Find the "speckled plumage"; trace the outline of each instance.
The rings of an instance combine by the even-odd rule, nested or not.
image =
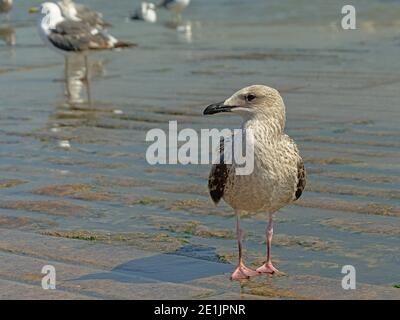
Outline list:
[[[277,90],[266,86],[254,85],[243,89],[237,92],[231,97],[223,102],[210,105],[204,110],[204,114],[212,114],[224,112],[233,112],[243,117],[242,129],[245,137],[250,135],[251,139],[245,139],[252,144],[254,152],[254,168],[248,175],[238,175],[236,169],[243,166],[234,163],[228,164],[225,158],[234,159],[227,151],[232,152],[230,147],[221,143],[219,152],[220,156],[220,163],[213,165],[210,174],[208,184],[211,197],[216,204],[222,199],[235,210],[237,217],[237,234],[239,255],[238,266],[231,276],[231,280],[240,280],[264,273],[275,273],[280,272],[272,265],[271,246],[273,234],[273,214],[283,207],[298,199],[303,192],[306,182],[306,174],[302,158],[294,141],[284,133],[285,125],[285,106],[282,98]],[[264,264],[256,270],[246,267],[242,258],[242,244],[243,232],[240,226],[240,215],[241,211],[252,212],[261,212],[269,213],[269,219],[266,231],[267,255]],[[240,136],[233,136],[226,139],[235,140]],[[247,161],[252,159],[246,156]]]
[[[243,130],[251,129],[254,135],[254,169],[251,175],[235,175],[235,164],[230,165],[222,163],[214,165],[210,173],[209,182],[209,190],[214,201],[218,202],[221,197],[234,209],[253,212],[260,211],[271,213],[275,212],[284,206],[291,203],[299,198],[305,185],[305,172],[303,162],[295,143],[289,136],[284,133],[285,119],[285,107],[282,99],[276,90],[268,88],[269,98],[265,100],[263,105],[255,108],[255,112],[248,114],[245,110],[241,112],[244,117]],[[254,86],[240,90],[224,103],[229,105],[229,101],[235,105],[241,104],[242,96],[245,96],[247,91],[254,90],[264,91],[261,86]],[[220,157],[224,156],[222,151]]]

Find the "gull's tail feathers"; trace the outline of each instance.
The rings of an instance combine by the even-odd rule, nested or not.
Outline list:
[[[122,41],[118,41],[114,44],[114,48],[131,48],[139,46],[135,43],[128,42]]]

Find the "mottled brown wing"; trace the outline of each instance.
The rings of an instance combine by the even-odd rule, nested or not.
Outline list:
[[[215,164],[213,165],[209,176],[208,185],[210,195],[214,203],[217,204],[219,203],[223,196],[228,177],[228,173],[231,166],[224,163],[224,139],[221,139],[220,144],[219,153],[220,151],[220,160],[219,164]]]
[[[295,194],[295,200],[299,199],[301,196],[306,185],[306,172],[303,161],[301,159],[298,163],[297,167],[298,171],[298,179],[297,188]]]

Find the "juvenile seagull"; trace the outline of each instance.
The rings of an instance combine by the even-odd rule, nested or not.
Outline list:
[[[231,276],[232,280],[246,279],[252,276],[262,273],[274,273],[279,271],[272,265],[271,252],[271,245],[273,233],[273,215],[281,208],[291,203],[300,197],[305,187],[306,179],[304,164],[294,141],[284,133],[285,121],[285,106],[282,98],[277,90],[263,85],[254,85],[240,90],[223,102],[210,105],[204,111],[205,116],[222,112],[229,112],[239,115],[243,118],[242,130],[251,130],[254,137],[254,171],[248,175],[235,175],[235,163],[225,165],[223,147],[220,151],[221,163],[213,165],[209,177],[208,186],[211,197],[216,205],[222,198],[234,209],[237,216],[237,235],[239,255],[238,266]],[[240,211],[255,212],[263,211],[269,214],[269,222],[266,230],[267,254],[264,264],[255,271],[245,266],[242,259],[242,238],[243,232],[240,226]]]
[[[38,28],[40,37],[48,47],[62,54],[66,57],[71,54],[84,54],[86,71],[86,79],[88,79],[88,72],[87,53],[91,50],[105,50],[110,49],[131,47],[135,44],[120,41],[105,32],[98,29],[89,27],[86,23],[77,21],[68,20],[63,17],[60,9],[55,3],[46,2],[41,5],[40,10],[43,16],[38,19]],[[66,74],[68,68],[66,58]]]
[[[63,16],[69,20],[85,22],[90,26],[94,28],[103,29],[111,25],[105,21],[104,21],[102,13],[92,10],[88,7],[84,5],[75,3],[71,0],[62,0],[57,3],[61,9]]]
[[[0,13],[8,13],[12,8],[13,4],[13,0],[0,0]]]

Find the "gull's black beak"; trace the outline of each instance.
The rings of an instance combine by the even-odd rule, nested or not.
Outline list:
[[[220,102],[218,103],[212,104],[207,107],[203,112],[204,115],[210,115],[222,112],[229,112],[231,111],[233,107],[224,105],[224,102]]]

